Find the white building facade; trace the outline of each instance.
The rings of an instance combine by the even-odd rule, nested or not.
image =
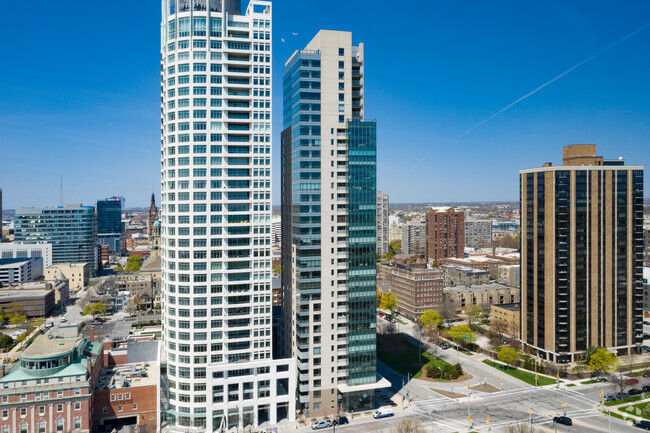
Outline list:
[[[46,268],[52,265],[52,244],[48,243],[28,244],[4,243],[0,243],[0,259],[29,258],[41,257],[43,260],[43,267]]]
[[[376,207],[377,205],[376,213],[377,235],[377,254],[383,256],[388,252],[389,240],[389,195],[381,192],[377,192]]]
[[[266,1],[251,0],[243,14],[238,0],[162,0],[161,93],[162,265],[164,336],[164,355],[167,366],[164,396],[164,429],[171,431],[216,431],[221,427],[243,428],[295,418],[295,360],[272,360],[271,280],[271,3]]]

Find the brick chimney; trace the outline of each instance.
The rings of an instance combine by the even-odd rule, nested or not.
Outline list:
[[[90,328],[90,338],[89,338],[91,342],[94,342],[95,332],[95,325],[92,325],[91,323]]]
[[[89,376],[93,377],[92,376],[92,358],[93,357],[89,356],[87,358],[87,369]]]

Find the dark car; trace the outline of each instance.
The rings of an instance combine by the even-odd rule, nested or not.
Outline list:
[[[642,391],[645,393],[650,392],[650,385],[647,385],[642,387]]]
[[[640,389],[632,388],[634,389],[630,389],[628,392],[630,396],[639,395],[643,393],[644,392]]]
[[[634,426],[647,430],[650,430],[650,421],[640,420],[642,421],[634,421]]]
[[[624,399],[630,397],[629,393],[623,392],[625,393],[619,393],[621,392],[617,393],[615,395],[617,399]]]
[[[564,416],[558,416],[560,417],[555,417],[553,418],[553,422],[557,424],[561,424],[569,426],[572,426],[572,422],[571,418]]]
[[[335,420],[333,421],[333,425],[342,425],[349,424],[349,421],[347,417],[342,416]]]

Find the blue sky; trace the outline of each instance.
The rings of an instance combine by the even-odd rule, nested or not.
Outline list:
[[[577,143],[595,143],[604,157],[624,157],[629,163],[650,166],[650,56],[650,26],[463,136],[464,132],[499,110],[597,52],[650,22],[650,3],[645,1],[449,2],[327,1],[274,1],[274,188],[273,203],[279,203],[279,136],[282,128],[281,83],[283,63],[295,49],[303,48],[320,28],[353,31],[353,41],[366,43],[365,90],[366,117],[378,120],[378,188],[391,194],[391,202],[428,202],[518,200],[518,169],[536,167],[547,161],[560,162],[562,145]],[[3,46],[4,67],[0,69],[0,186],[4,191],[5,208],[59,204],[59,175],[63,173],[65,202],[91,204],[102,196],[125,196],[127,206],[146,206],[153,189],[159,198],[159,1],[123,2],[128,9],[117,14],[114,2],[75,1],[65,2],[8,2],[4,7],[0,38],[10,42]]]

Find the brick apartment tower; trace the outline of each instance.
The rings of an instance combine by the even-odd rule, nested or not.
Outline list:
[[[460,258],[464,257],[465,236],[465,213],[456,208],[446,207],[432,207],[426,214],[426,254],[427,260],[438,261],[445,258]]]
[[[596,155],[596,145],[574,145],[564,147],[562,167],[546,163],[542,167],[520,171],[521,193],[521,282],[522,340],[527,347],[536,351],[540,357],[558,363],[574,362],[577,355],[591,347],[600,346],[614,351],[619,355],[636,351],[643,342],[642,306],[643,230],[643,166],[626,166],[622,159],[608,160]]]

